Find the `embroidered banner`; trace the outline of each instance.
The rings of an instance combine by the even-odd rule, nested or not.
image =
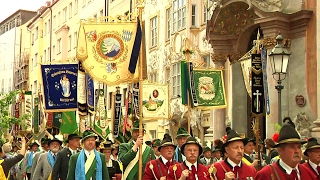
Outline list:
[[[132,93],[133,97],[132,96],[133,100],[133,105],[134,113],[136,117],[136,118],[140,119],[139,117],[140,113],[139,100],[140,93],[139,92],[139,83],[135,83],[135,85],[134,83],[132,88],[133,92],[133,95]]]
[[[64,111],[76,110],[77,106],[77,86],[78,68],[78,64],[63,64],[59,65],[41,65],[43,84],[45,104],[45,111],[49,112]]]
[[[194,63],[190,62],[181,61],[181,90],[182,104],[187,105],[188,105],[188,95],[190,98],[190,105],[193,106],[198,106],[198,102],[196,94],[194,79],[194,75],[193,64]]]
[[[98,134],[104,139],[106,139],[110,132],[109,126],[108,126],[105,100],[105,95],[103,85],[99,85],[98,89],[94,90],[96,91],[96,99],[97,101],[95,114],[94,121],[94,131]]]
[[[61,134],[71,134],[75,133],[78,134],[78,124],[76,120],[76,113],[74,111],[70,111],[68,112],[62,112],[60,130]]]
[[[84,70],[81,62],[79,62],[78,65],[78,76],[77,81],[78,83],[77,87],[77,91],[78,109],[78,114],[81,116],[86,116],[87,114],[87,100],[86,83],[86,75],[85,70]]]
[[[152,84],[144,83],[143,86],[143,114],[144,120],[159,119],[168,119],[169,117],[169,90],[168,85],[158,84]]]
[[[61,124],[62,114],[61,112],[54,112],[53,115],[53,125],[52,126],[56,128],[59,128]]]
[[[113,135],[115,138],[119,136],[119,126],[122,114],[122,105],[121,107],[122,94],[116,94],[115,97],[114,108],[114,112],[113,127],[114,125],[113,130]]]
[[[194,76],[196,95],[197,93],[198,104],[197,108],[202,109],[223,108],[224,108],[228,105],[227,104],[225,96],[225,91],[223,78],[223,74],[222,70],[200,69],[194,69]]]
[[[264,48],[261,52],[262,64],[263,82],[264,82],[263,85],[264,89],[265,103],[266,114],[269,115],[270,115],[270,102],[268,89],[268,85],[267,70],[267,53],[265,49]]]
[[[32,114],[33,112],[33,100],[32,91],[26,91],[24,94],[25,101],[24,106],[25,104],[24,111],[25,109],[25,114]],[[26,131],[30,131],[29,132],[33,130],[32,125],[33,127],[33,118],[31,115],[30,118],[26,120]]]
[[[262,67],[261,54],[252,54],[252,68],[251,66],[252,76],[251,94],[252,99],[251,108],[252,113],[256,114],[260,114],[264,113],[264,95],[263,78]]]
[[[94,22],[90,21],[81,22],[79,33],[76,57],[82,64],[86,72],[89,73],[92,78],[108,85],[116,85],[120,83],[131,82],[138,81],[139,72],[137,66],[137,62],[141,46],[142,32],[139,19],[138,19],[132,15],[130,19],[113,22],[97,21]]]
[[[95,110],[95,97],[94,82],[92,78],[91,78],[89,74],[86,74],[87,87],[87,91],[86,95],[87,94],[88,110],[92,115]]]
[[[34,109],[33,114],[33,132],[36,134],[40,133],[39,132],[39,98],[34,98],[34,107],[33,111]]]
[[[252,80],[251,75],[251,54],[246,54],[245,56],[241,58],[240,64],[241,68],[244,81],[246,89],[250,97],[251,97],[251,84]]]

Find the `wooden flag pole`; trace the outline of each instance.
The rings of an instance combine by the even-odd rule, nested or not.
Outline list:
[[[139,59],[139,66],[138,64],[139,70],[139,135],[141,135],[144,133],[143,130],[143,112],[142,114],[143,108],[142,109],[143,105],[143,55],[142,46],[140,46]],[[142,180],[143,172],[142,151],[142,143],[139,148],[139,180]],[[142,16],[142,12],[144,8],[143,4],[143,0],[139,0],[139,3],[137,7],[138,9],[138,14],[140,22],[141,22],[141,26],[144,26],[143,25]],[[142,36],[144,36],[146,34],[142,31]],[[142,27],[142,29],[143,31],[143,27]],[[141,45],[143,44],[142,42]],[[144,39],[143,37],[142,39]]]

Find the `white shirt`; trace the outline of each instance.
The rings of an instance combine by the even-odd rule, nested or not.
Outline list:
[[[318,176],[320,172],[318,172],[317,167],[318,166],[320,165],[320,164],[318,165],[309,160],[310,161],[308,161],[310,165],[315,171],[316,173],[317,171]]]
[[[69,147],[69,149],[72,154],[76,154],[77,152],[77,150],[74,150]]]
[[[194,165],[196,170],[197,172],[197,162],[193,164],[189,162],[187,161],[188,160],[184,161],[186,165],[189,169],[189,170],[193,170],[191,168],[192,165]],[[198,177],[196,173],[195,176],[196,180],[198,180]]]
[[[279,160],[279,165],[285,170],[288,175],[290,175],[293,169],[295,169],[297,173],[298,179],[302,179],[300,177],[300,173],[298,167],[298,163],[295,168],[292,168],[288,165],[282,161],[282,159]]]
[[[107,167],[112,167],[113,166],[112,161],[110,158],[109,161],[106,162]]]
[[[84,149],[84,152],[87,158],[88,158],[91,153],[95,153],[94,152],[93,150],[89,151],[88,151]],[[89,179],[92,180],[92,178]]]
[[[211,160],[212,159],[209,159],[205,157],[204,157],[207,165],[209,165]]]

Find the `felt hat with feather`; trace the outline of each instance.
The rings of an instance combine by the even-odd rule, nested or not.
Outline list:
[[[304,155],[308,156],[308,151],[309,151],[316,148],[320,148],[320,144],[318,143],[316,138],[310,138],[307,143],[305,147],[306,148],[304,152]]]
[[[296,143],[304,144],[308,141],[302,140],[299,134],[296,130],[294,126],[293,125],[289,123],[290,124],[286,124],[281,127],[279,134],[278,142],[277,143],[274,147],[276,148],[280,146],[281,144]]]

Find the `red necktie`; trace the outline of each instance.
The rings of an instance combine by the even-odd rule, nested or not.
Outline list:
[[[318,175],[320,175],[320,166],[317,166]]]
[[[290,175],[291,179],[294,180],[298,180],[298,178],[297,173],[295,169],[293,169]]]
[[[236,178],[237,176],[238,178],[238,171],[240,167],[239,166],[235,166],[233,171]]]
[[[168,170],[171,165],[170,161],[169,160],[166,164],[166,168],[167,166]]]
[[[195,176],[197,173],[196,169],[194,165],[191,166],[192,176],[191,175],[192,179],[192,180],[196,180],[196,176]]]

